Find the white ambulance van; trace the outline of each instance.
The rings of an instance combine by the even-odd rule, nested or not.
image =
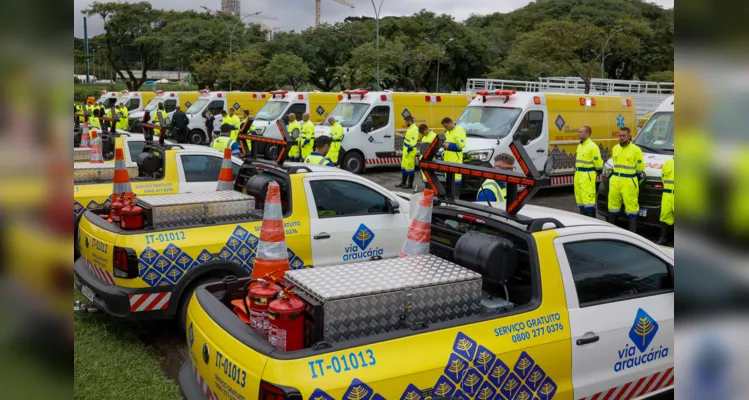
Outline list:
[[[121,96],[121,92],[113,91],[101,90],[101,95],[97,101],[97,102],[102,104],[105,108],[109,108],[116,104]]]
[[[228,111],[231,107],[238,115],[242,116],[245,109],[249,110],[251,115],[255,115],[258,111],[268,100],[268,94],[259,92],[214,92],[207,90],[201,90],[196,100],[187,108],[186,113],[189,119],[188,132],[188,136],[190,143],[196,144],[200,143],[201,137],[204,144],[208,144],[211,139],[211,132],[206,132],[205,119],[205,112],[210,111],[213,115],[217,115],[223,110]]]

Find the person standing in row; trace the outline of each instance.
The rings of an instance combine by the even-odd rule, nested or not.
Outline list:
[[[443,145],[444,151],[443,161],[463,164],[463,149],[465,148],[467,141],[467,136],[465,131],[462,127],[455,125],[451,118],[445,117],[441,122],[446,131],[445,134],[445,141]],[[460,192],[462,174],[455,174],[455,184],[458,192]]]
[[[340,123],[336,121],[335,117],[331,116],[326,120],[330,127],[331,146],[327,156],[336,167],[339,166],[339,161],[341,145],[343,139],[344,133],[343,127]]]
[[[165,127],[167,117],[166,112],[164,108],[164,104],[159,102],[157,110],[155,114],[152,118],[152,124]],[[160,136],[162,130],[157,128],[154,131],[154,136]]]
[[[250,136],[258,136],[257,130],[254,125],[254,118],[250,116],[249,110],[245,109],[243,113],[243,117],[241,123],[240,134]],[[249,156],[252,148],[252,140],[241,139],[243,142],[247,152],[246,156]],[[241,144],[239,148],[242,148]]]
[[[120,103],[119,106],[118,110],[119,116],[120,121],[119,122],[117,128],[121,130],[126,131],[128,130],[128,121],[129,111],[126,106],[122,103]]]
[[[314,123],[310,119],[310,113],[306,112],[303,116],[304,123],[301,131],[303,147],[301,149],[301,156],[305,159],[312,153],[314,144],[315,136],[315,127]]]
[[[229,115],[223,118],[222,125],[229,125],[233,127],[230,134],[231,138],[236,141],[239,133],[240,123],[240,119],[235,113],[234,108],[229,108]]]
[[[576,159],[574,179],[574,190],[576,202],[579,208],[580,214],[596,219],[596,209],[595,209],[597,177],[602,171],[603,165],[599,146],[591,139],[592,129],[588,126],[582,126],[578,131],[578,136],[579,142],[576,152]]]
[[[486,179],[480,188],[477,195],[477,202],[495,202],[502,203],[506,202],[506,184],[500,181],[496,181],[492,179]],[[505,153],[501,153],[494,158],[493,168],[502,171],[511,171],[514,169],[515,159],[511,154]]]
[[[205,119],[205,124],[207,135],[214,137],[212,138],[214,139],[219,136],[219,132],[215,129],[214,128],[215,117],[213,115],[210,111],[206,111],[204,115]]]
[[[301,150],[302,142],[301,135],[302,127],[296,117],[296,114],[292,113],[288,114],[289,123],[287,127],[288,134],[290,138],[292,138],[294,142],[289,150],[289,160],[295,162],[302,161],[301,156]]]
[[[619,130],[619,143],[612,149],[612,158],[614,166],[614,170],[610,180],[608,199],[609,222],[615,223],[621,209],[623,201],[628,220],[629,231],[636,232],[637,220],[639,213],[639,185],[643,178],[644,168],[644,159],[641,149],[631,142],[630,128],[624,127]]]
[[[430,144],[433,142],[437,135],[433,130],[430,130],[426,124],[421,124],[419,127],[419,133],[421,136],[420,145],[426,144]],[[425,189],[429,185],[425,175],[423,171],[421,173],[423,182]]]
[[[187,143],[187,129],[189,124],[189,120],[185,112],[182,111],[180,106],[177,105],[174,112],[172,117],[172,121],[174,125],[174,131],[176,139],[179,143]]]
[[[405,116],[405,121],[407,128],[404,139],[402,151],[401,171],[402,175],[402,182],[398,185],[394,186],[398,188],[413,189],[414,174],[416,157],[416,153],[419,133],[418,128],[414,123],[414,119],[412,115]]]
[[[305,164],[319,165],[323,166],[327,166],[334,167],[332,161],[325,157],[329,150],[330,149],[331,141],[330,137],[326,136],[322,136],[316,140],[314,146],[315,146],[314,151],[307,156],[304,161]]]
[[[661,202],[661,212],[660,216],[661,228],[660,237],[656,244],[663,245],[668,243],[673,237],[673,232],[675,220],[674,215],[674,207],[675,203],[674,199],[675,183],[674,167],[675,161],[673,157],[665,162],[662,168],[662,176],[663,190]]]

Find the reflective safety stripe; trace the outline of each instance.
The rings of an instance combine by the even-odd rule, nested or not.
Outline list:
[[[591,167],[580,167],[576,168],[576,171],[581,172],[591,172],[595,171],[595,168]]]
[[[592,165],[593,163],[593,161],[576,160],[576,163],[581,164]]]
[[[665,180],[664,179],[663,184],[674,184],[674,180]]]
[[[619,164],[615,164],[614,167],[615,168],[617,168],[629,170],[634,170],[637,168],[634,166],[628,166]]]
[[[626,178],[633,178],[637,177],[637,174],[625,174],[616,172],[612,174],[614,176]]]

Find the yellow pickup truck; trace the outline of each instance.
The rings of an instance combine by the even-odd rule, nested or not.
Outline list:
[[[517,400],[584,399],[588,400],[646,398],[673,390],[674,379],[674,255],[639,236],[596,219],[543,207],[523,206],[541,186],[550,185],[551,178],[538,175],[518,139],[509,147],[519,158],[524,174],[431,160],[436,151],[428,150],[420,165],[440,195],[431,217],[430,255],[325,267],[286,272],[287,283],[296,285],[292,293],[304,303],[294,318],[303,318],[303,328],[275,328],[272,316],[270,329],[288,339],[303,337],[303,349],[282,351],[240,319],[232,310],[231,302],[242,297],[248,279],[229,279],[199,287],[190,301],[185,328],[189,357],[179,375],[181,391],[188,400],[221,399],[284,399],[363,400],[476,399]],[[507,183],[507,204],[481,204],[458,200],[452,183],[445,190],[435,172],[446,173],[447,182],[454,182],[454,173],[497,180]]]

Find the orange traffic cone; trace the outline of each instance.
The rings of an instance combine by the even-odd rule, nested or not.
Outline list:
[[[101,146],[101,141],[96,130],[91,130],[91,154],[90,163],[104,163],[103,158]]]
[[[82,148],[86,148],[90,147],[90,139],[89,132],[88,121],[84,119],[81,137],[81,141],[79,147]]]
[[[287,249],[283,224],[282,207],[280,199],[280,186],[275,182],[271,182],[268,187],[268,191],[265,203],[264,215],[260,234],[260,238],[256,254],[254,258],[254,264],[252,274],[252,278],[260,278],[272,273],[277,272],[280,278],[290,268],[287,256]]]
[[[227,148],[224,151],[224,156],[218,180],[217,191],[229,190],[233,190],[234,186],[233,172],[232,168],[231,153],[231,149]]]
[[[114,203],[119,197],[128,193],[133,193],[129,179],[128,172],[125,161],[124,152],[122,148],[117,148],[115,151],[115,168],[113,184],[113,189],[112,202]]]
[[[425,255],[429,254],[429,246],[431,235],[432,204],[434,195],[434,191],[430,189],[425,189],[417,210],[413,218],[399,257],[403,257]]]

